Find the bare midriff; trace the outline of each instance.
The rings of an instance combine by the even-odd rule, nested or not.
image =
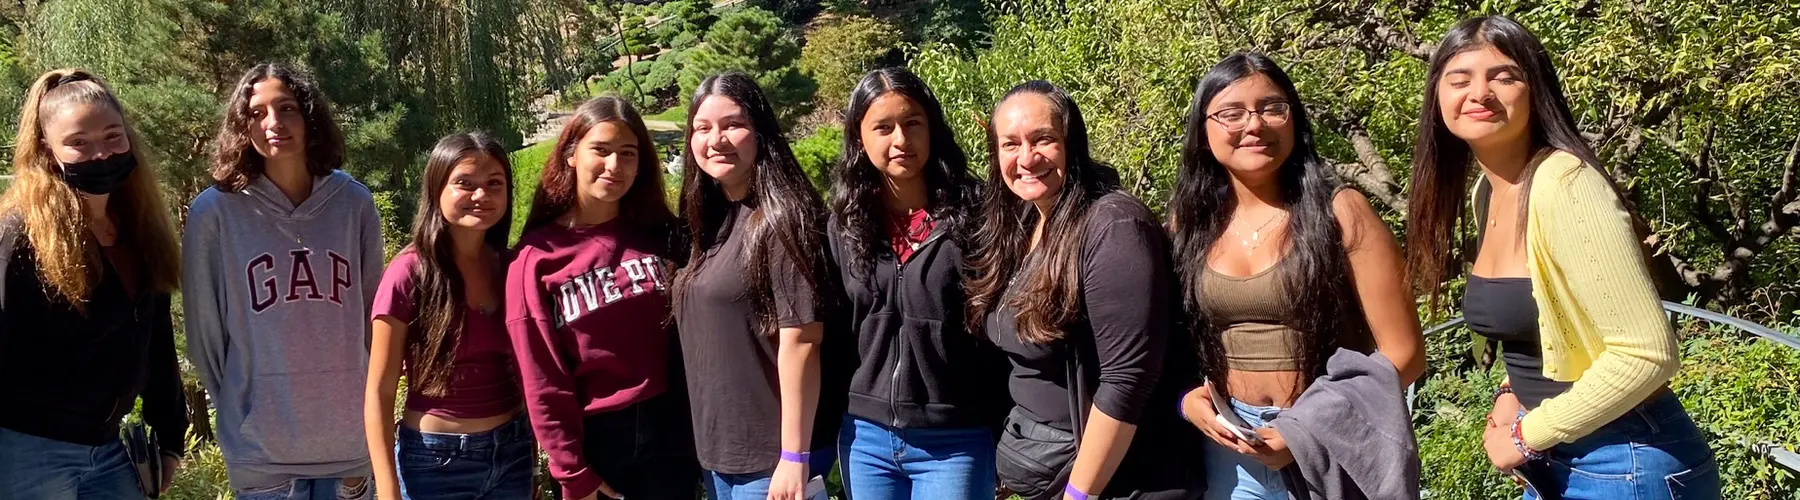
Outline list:
[[[486,417],[464,418],[456,418],[430,414],[420,411],[408,410],[403,413],[402,424],[409,428],[423,432],[454,434],[473,434],[493,430],[512,420],[520,413],[521,409],[516,408],[502,414]]]
[[[1227,377],[1230,397],[1246,404],[1258,406],[1273,406],[1281,408],[1290,408],[1301,392],[1303,372],[1290,370],[1270,371],[1254,371],[1229,369]]]

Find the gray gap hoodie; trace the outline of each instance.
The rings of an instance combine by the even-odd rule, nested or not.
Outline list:
[[[183,233],[183,297],[188,355],[217,408],[217,434],[233,489],[278,486],[294,479],[367,476],[370,470],[361,417],[371,302],[383,271],[383,240],[370,190],[340,170],[314,180],[310,196],[296,208],[268,178],[259,175],[242,193],[209,188],[193,201]]]

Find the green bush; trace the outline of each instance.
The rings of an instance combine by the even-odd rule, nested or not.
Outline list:
[[[841,155],[843,133],[841,127],[831,126],[817,128],[813,134],[794,143],[792,148],[798,162],[811,180],[815,188],[822,193],[829,192],[832,172]]]
[[[855,86],[866,72],[881,67],[888,57],[899,46],[901,35],[898,29],[879,20],[857,16],[843,16],[815,24],[809,32],[799,60],[799,67],[818,82],[815,98],[818,108],[841,111]]]

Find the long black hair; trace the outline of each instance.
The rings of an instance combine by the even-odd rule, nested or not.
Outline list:
[[[1447,269],[1458,268],[1467,259],[1465,249],[1474,231],[1455,231],[1463,225],[1473,156],[1467,143],[1451,133],[1442,120],[1437,88],[1449,61],[1459,54],[1491,46],[1517,63],[1528,89],[1530,104],[1528,126],[1531,151],[1539,154],[1552,149],[1572,154],[1590,168],[1597,168],[1602,163],[1581,136],[1547,50],[1533,33],[1512,19],[1501,16],[1481,16],[1458,22],[1441,40],[1430,61],[1413,160],[1410,197],[1407,216],[1406,247],[1407,273],[1417,290],[1424,291],[1434,309],[1443,293],[1442,283]],[[1519,218],[1529,204],[1530,182],[1536,163],[1531,161],[1523,173]]]
[[[459,163],[485,154],[500,163],[507,181],[506,190],[507,198],[500,221],[483,233],[485,249],[496,251],[505,250],[510,232],[512,212],[512,171],[506,149],[485,133],[473,132],[449,135],[439,140],[433,149],[426,164],[410,246],[417,254],[417,311],[406,345],[408,363],[414,367],[414,384],[427,396],[441,396],[445,394],[453,377],[454,352],[461,340],[466,309],[464,287],[466,281],[455,262],[450,228],[438,202],[452,172]]]
[[[1080,280],[1084,227],[1093,203],[1106,194],[1121,190],[1117,169],[1092,158],[1086,125],[1076,104],[1066,92],[1047,81],[1032,80],[1011,88],[998,102],[1003,103],[1024,93],[1043,96],[1049,101],[1052,114],[1060,119],[1066,157],[1065,181],[1055,201],[1036,252],[1040,253],[1038,269],[1021,284],[1024,288],[1005,304],[1018,310],[1017,334],[1021,340],[1041,345],[1063,338],[1063,327],[1078,318],[1082,307]],[[1024,261],[1038,213],[1034,205],[1017,196],[1006,186],[997,154],[998,138],[989,118],[988,133],[989,167],[982,197],[983,221],[975,233],[975,257],[969,260],[974,276],[964,284],[969,298],[966,322],[970,332],[982,332],[985,316],[999,307],[1008,285]]]
[[[1366,337],[1368,328],[1349,279],[1350,269],[1341,230],[1333,209],[1333,198],[1339,185],[1327,164],[1318,156],[1311,121],[1290,77],[1273,60],[1256,53],[1234,53],[1212,67],[1199,81],[1187,116],[1180,171],[1175,193],[1169,205],[1173,243],[1190,329],[1207,375],[1221,391],[1228,391],[1226,361],[1219,324],[1214,324],[1201,303],[1208,256],[1238,208],[1230,174],[1210,149],[1207,134],[1207,110],[1214,98],[1232,84],[1260,73],[1276,83],[1290,107],[1290,120],[1295,139],[1291,152],[1275,173],[1280,195],[1289,212],[1287,235],[1282,243],[1283,293],[1294,314],[1286,323],[1303,334],[1298,356],[1307,375],[1301,383],[1323,373],[1324,363],[1341,339]]]
[[[799,276],[780,276],[779,279],[803,279],[816,306],[827,296],[819,291],[829,283],[824,242],[825,206],[797,161],[766,96],[751,77],[735,71],[709,76],[697,86],[687,118],[689,147],[683,152],[683,180],[678,212],[690,231],[688,264],[677,273],[673,288],[676,310],[686,307],[684,291],[695,273],[707,260],[706,250],[719,242],[725,234],[739,233],[745,240],[742,258],[748,297],[762,334],[774,335],[779,329],[773,301],[772,269],[791,269]],[[730,228],[731,203],[719,182],[701,170],[692,151],[692,122],[703,101],[714,96],[730,99],[745,110],[758,146],[748,194],[743,203],[754,210],[743,228]],[[788,263],[770,262],[773,256],[786,256]]]
[[[949,229],[948,236],[960,244],[966,242],[977,201],[979,183],[969,171],[965,154],[956,141],[939,102],[921,79],[903,68],[884,68],[868,72],[851,93],[843,122],[844,133],[843,156],[833,173],[834,187],[830,205],[840,232],[850,250],[849,274],[866,279],[871,275],[872,256],[886,249],[883,229],[886,223],[880,193],[884,184],[883,173],[876,169],[862,148],[861,123],[873,102],[890,93],[910,99],[923,110],[929,135],[930,155],[922,173],[931,217]]]

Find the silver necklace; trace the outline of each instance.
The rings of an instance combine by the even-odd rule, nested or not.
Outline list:
[[[1267,219],[1254,230],[1250,233],[1250,237],[1246,240],[1241,233],[1228,227],[1228,231],[1239,238],[1241,244],[1245,249],[1246,255],[1251,254],[1265,242],[1260,236],[1260,232],[1276,220],[1286,215],[1286,212],[1278,212]]]

